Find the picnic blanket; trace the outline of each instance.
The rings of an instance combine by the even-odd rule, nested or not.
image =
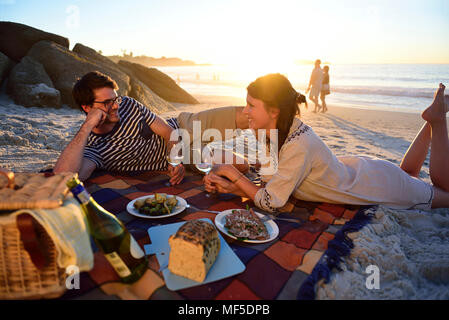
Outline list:
[[[245,243],[222,235],[246,267],[245,272],[215,282],[171,292],[165,285],[163,277],[158,271],[160,267],[154,255],[149,256],[149,269],[141,279],[132,285],[122,284],[115,272],[101,253],[94,248],[94,268],[90,271],[81,273],[79,290],[67,290],[62,299],[196,299],[219,300],[234,299],[247,300],[264,299],[268,300],[281,299],[315,299],[315,284],[321,279],[328,279],[333,268],[337,268],[341,257],[348,254],[352,247],[352,242],[345,234],[358,230],[369,222],[370,215],[366,207],[295,201],[285,213],[281,213],[279,217],[295,217],[307,222],[302,224],[280,221],[276,221],[279,228],[279,236],[271,242],[260,244]],[[175,216],[159,219],[145,219],[136,217],[127,213],[126,206],[133,199],[155,193],[165,193],[179,196],[197,208],[220,211],[238,208],[255,207],[249,199],[227,194],[214,195],[208,198],[202,184],[202,176],[188,171],[181,185],[167,186],[168,176],[157,172],[148,172],[125,175],[97,171],[84,185],[99,204],[119,218],[142,246],[151,242],[147,232],[149,227],[195,219],[208,218],[214,221],[215,214],[199,211],[189,208]]]

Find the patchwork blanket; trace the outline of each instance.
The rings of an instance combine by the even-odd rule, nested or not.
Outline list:
[[[232,239],[223,234],[224,238],[246,267],[244,272],[231,277],[210,283],[176,291],[170,291],[165,285],[163,277],[159,272],[160,267],[154,255],[149,256],[149,269],[139,281],[131,285],[122,284],[115,272],[101,253],[97,249],[94,255],[94,267],[91,271],[81,273],[79,290],[67,290],[62,299],[110,299],[114,298],[129,299],[239,299],[243,300],[266,299],[315,299],[315,284],[321,279],[328,279],[333,268],[338,268],[338,264],[342,256],[350,253],[352,243],[345,233],[356,231],[369,221],[370,216],[368,207],[292,201],[285,212],[281,213],[278,217],[293,217],[303,220],[302,224],[277,220],[279,235],[276,239],[268,243],[256,244],[247,243]],[[142,246],[151,242],[147,232],[149,227],[195,219],[208,218],[214,221],[215,214],[189,208],[175,216],[159,219],[147,219],[135,217],[127,212],[126,207],[131,200],[143,196],[156,193],[165,193],[180,196],[196,208],[220,211],[238,208],[254,207],[253,203],[247,199],[233,195],[226,194],[207,196],[201,181],[203,176],[188,172],[180,185],[167,186],[168,176],[157,172],[148,172],[125,175],[113,174],[106,172],[97,172],[84,184],[96,201],[107,210],[119,218]]]

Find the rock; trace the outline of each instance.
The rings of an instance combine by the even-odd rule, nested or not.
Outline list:
[[[55,88],[59,90],[61,94],[62,103],[68,104],[71,108],[79,108],[73,99],[72,92],[73,87],[78,78],[80,78],[87,73],[93,71],[99,71],[109,76],[116,81],[119,88],[118,93],[121,95],[127,95],[130,88],[130,81],[129,76],[117,69],[113,69],[98,61],[89,59],[83,56],[69,50],[55,43],[47,41],[40,41],[33,46],[27,54],[42,64],[53,82]]]
[[[176,108],[168,102],[159,97],[137,78],[135,74],[128,68],[117,64],[108,58],[100,54],[93,49],[84,45],[77,43],[72,51],[73,51],[91,60],[94,60],[104,64],[113,69],[126,73],[130,78],[130,86],[131,88],[128,94],[130,96],[143,104],[153,112],[157,114],[164,112],[176,110]]]
[[[12,22],[6,22],[2,21],[0,24],[0,51],[16,62],[19,62],[27,53],[34,44],[42,40],[46,40],[54,42],[68,49],[69,47],[69,41],[67,38],[63,37],[21,24]]]
[[[164,112],[177,110],[176,108],[168,102],[164,100],[157,95],[152,92],[146,85],[139,80],[132,77],[131,80],[131,90],[129,96],[135,99],[140,102],[144,105],[154,113],[159,114]]]
[[[9,72],[10,71],[14,64],[14,62],[7,56],[1,52],[0,53],[0,87],[3,82],[4,79],[8,76]]]
[[[79,43],[77,43],[72,50],[74,52],[86,58],[91,61],[94,60],[99,63],[101,63],[111,68],[111,69],[115,69],[118,71],[123,71],[118,64],[114,63],[113,61],[97,52],[97,51],[91,48],[86,46]]]
[[[15,103],[26,107],[39,106],[43,106],[59,108],[61,105],[61,100],[59,91],[54,88],[50,78],[41,64],[30,57],[26,56],[16,65],[11,70],[7,86],[7,92],[13,99]]]
[[[27,107],[34,107],[38,106],[59,108],[61,104],[60,92],[54,88],[51,88],[41,82],[40,84],[28,85],[17,85],[15,88],[14,95],[12,95],[15,103]]]
[[[148,68],[142,65],[122,60],[120,60],[118,64],[131,70],[136,77],[150,89],[160,97],[168,101],[173,102],[193,104],[199,103],[196,99],[176,84],[174,80],[165,74],[155,68]]]
[[[10,79],[10,85],[15,83],[32,84],[36,84],[43,83],[49,87],[53,88],[53,84],[52,81],[45,71],[45,70],[41,63],[38,62],[31,57],[26,56],[11,70]]]
[[[142,82],[137,78],[133,71],[124,66],[120,66],[121,69],[130,76],[131,82],[131,89],[128,95],[145,105],[149,109],[156,114],[169,111],[176,111],[176,109],[173,105],[161,98],[157,95]]]

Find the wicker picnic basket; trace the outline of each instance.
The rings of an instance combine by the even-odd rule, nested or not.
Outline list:
[[[67,192],[64,182],[74,175],[68,174],[59,175],[37,174],[16,174],[0,169],[0,277],[0,299],[28,299],[55,298],[61,296],[66,290],[65,280],[67,276],[64,269],[57,267],[57,254],[54,243],[45,230],[39,223],[29,215],[16,215],[11,213],[15,210],[25,208],[54,208],[61,205]],[[44,256],[45,263],[36,263],[38,260],[29,246],[31,233],[36,241],[38,252]],[[28,216],[30,229],[23,229],[19,223],[23,216]]]

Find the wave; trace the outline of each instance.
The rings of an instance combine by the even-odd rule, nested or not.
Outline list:
[[[401,82],[424,83],[428,83],[430,84],[435,83],[444,82],[448,81],[448,78],[439,76],[431,77],[427,75],[422,75],[418,77],[408,76],[402,76],[382,74],[366,75],[336,75],[332,74],[331,76],[337,81],[346,81],[344,82],[353,81],[382,81],[397,82],[395,83]]]
[[[350,94],[361,95],[370,95],[391,96],[400,97],[423,98],[433,98],[435,89],[427,88],[414,88],[392,87],[373,87],[351,86],[334,86],[336,87],[331,87],[331,91],[338,93]]]
[[[399,97],[420,98],[433,98],[435,89],[431,88],[420,88],[398,87],[365,86],[349,86],[339,85],[333,86],[331,82],[331,92],[353,95],[366,95],[389,96]],[[214,82],[210,81],[190,82],[185,81],[181,86],[185,89],[194,94],[209,94],[213,93],[217,95],[226,95],[235,93],[235,90],[240,90],[244,91],[246,87],[242,83],[224,82]],[[306,85],[302,84],[296,84],[294,87],[302,93],[304,90]]]

